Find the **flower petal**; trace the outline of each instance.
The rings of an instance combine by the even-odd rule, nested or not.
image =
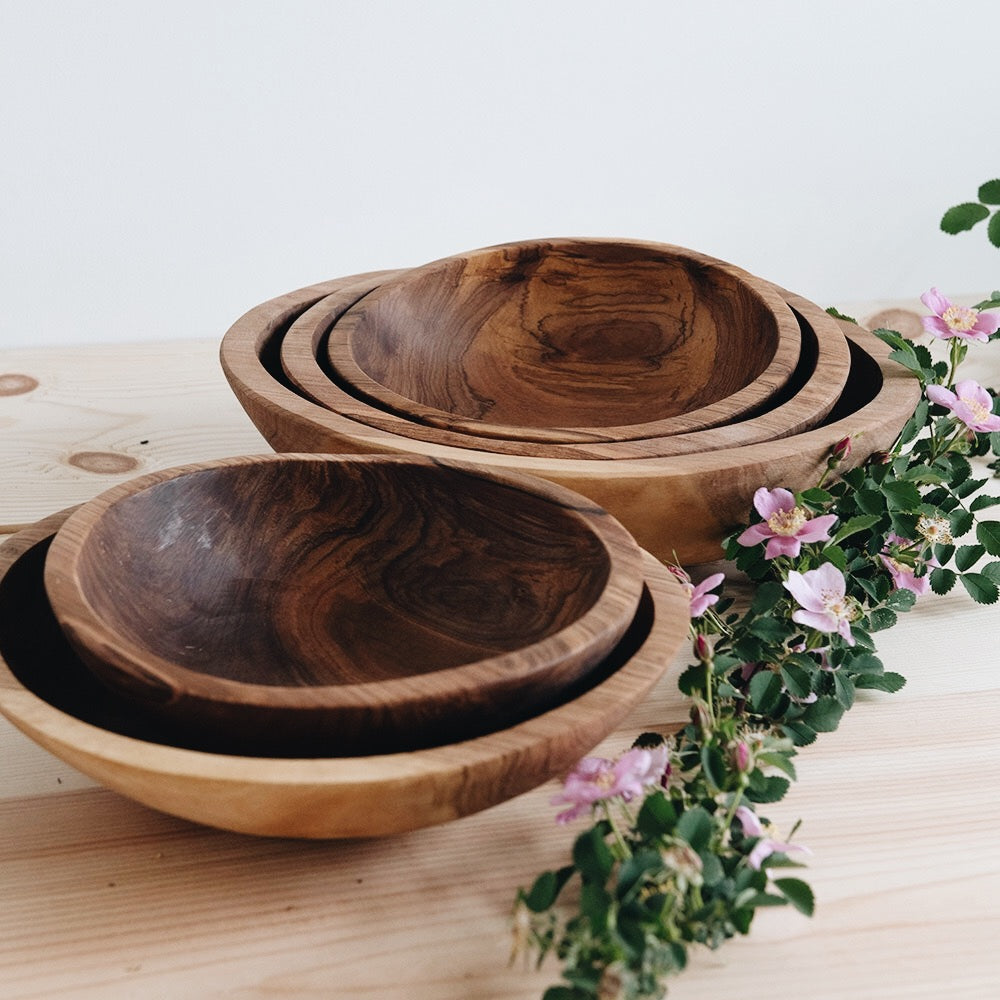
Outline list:
[[[920,301],[929,309],[936,314],[940,315],[947,309],[951,307],[952,303],[948,298],[941,294],[936,287],[932,287],[931,289],[920,296]]]
[[[751,546],[765,541],[773,535],[771,529],[767,526],[766,522],[760,522],[747,528],[737,539],[738,543],[744,546]]]
[[[817,612],[823,611],[825,606],[817,592],[812,588],[812,578],[792,569],[783,585],[792,595],[799,605],[808,611]]]
[[[800,554],[801,548],[801,543],[798,536],[783,536],[775,535],[769,539],[765,551],[765,559],[773,559],[783,555],[795,558]]]
[[[795,622],[826,633],[831,633],[839,630],[839,619],[830,612],[817,612],[806,610],[798,610],[793,613],[792,618]]]
[[[779,511],[785,511],[792,510],[795,505],[794,495],[786,489],[779,487],[769,491],[766,487],[761,487],[754,493],[754,505],[759,514],[766,520]]]
[[[995,313],[987,312],[981,312],[973,328],[975,332],[986,334],[987,337],[997,332],[1000,327],[1000,318]]]
[[[817,516],[809,520],[797,533],[797,537],[802,541],[808,542],[823,541],[829,539],[829,530],[837,519],[835,514]]]
[[[957,396],[952,392],[943,386],[933,384],[927,386],[925,391],[928,398],[933,402],[951,409],[957,401]]]
[[[925,330],[932,335],[941,339],[948,339],[955,336],[955,332],[938,316],[931,316],[927,317],[923,317],[921,321]]]

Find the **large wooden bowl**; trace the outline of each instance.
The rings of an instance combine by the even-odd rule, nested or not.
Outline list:
[[[67,514],[51,516],[0,546],[0,711],[32,739],[74,767],[127,796],[159,810],[216,827],[266,836],[329,838],[387,835],[455,819],[516,796],[565,771],[615,728],[666,672],[676,673],[676,655],[688,633],[687,598],[670,574],[649,557],[644,557],[644,592],[635,621],[616,651],[586,689],[575,691],[565,703],[505,730],[466,741],[418,751],[351,758],[284,759],[228,755],[191,743],[187,732],[137,716],[132,704],[101,686],[66,641],[49,607],[42,576],[49,542]],[[684,714],[681,696],[673,683],[679,718]]]
[[[754,491],[761,486],[803,489],[813,485],[825,469],[831,448],[844,437],[853,438],[853,449],[846,467],[889,447],[921,397],[919,383],[904,368],[888,360],[888,349],[881,341],[854,324],[840,324],[851,345],[852,368],[842,398],[823,424],[812,430],[776,441],[666,458],[629,459],[617,461],[540,459],[430,445],[366,426],[304,399],[284,380],[279,357],[281,337],[298,315],[350,279],[339,279],[292,292],[250,310],[229,329],[221,345],[221,365],[243,407],[267,441],[278,451],[422,453],[443,459],[472,458],[480,464],[538,475],[580,492],[618,517],[643,547],[661,559],[695,563],[719,558],[721,539],[748,519]]]
[[[807,430],[821,422],[840,398],[850,369],[850,353],[847,340],[835,320],[809,301],[776,288],[800,324],[801,341],[799,359],[787,383],[755,415],[716,427],[646,439],[601,442],[581,434],[577,442],[528,441],[525,435],[513,438],[485,436],[489,428],[497,431],[497,425],[471,424],[468,431],[435,427],[383,409],[355,396],[340,385],[324,360],[326,339],[339,319],[352,305],[379,287],[379,278],[349,282],[314,305],[294,321],[280,341],[281,366],[289,382],[304,396],[335,412],[376,429],[431,444],[503,454],[556,459],[610,459],[643,458],[687,454],[766,441]],[[479,428],[483,435],[471,433]]]
[[[69,639],[100,678],[136,703],[198,731],[225,734],[229,746],[260,752],[363,753],[449,742],[504,726],[548,707],[613,649],[633,619],[642,588],[641,552],[621,525],[585,498],[541,480],[418,457],[272,455],[227,459],[159,471],[117,486],[81,507],[63,526],[50,550],[44,576],[53,607]]]
[[[488,437],[537,441],[613,441],[651,438],[725,424],[759,408],[785,385],[799,355],[799,327],[784,301],[770,286],[734,266],[684,248],[654,243],[583,239],[555,239],[506,244],[448,258],[392,276],[343,315],[329,333],[328,356],[333,371],[349,392],[385,411],[435,427]]]

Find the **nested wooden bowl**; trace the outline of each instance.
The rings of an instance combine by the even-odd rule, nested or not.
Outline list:
[[[232,755],[219,752],[205,736],[193,742],[189,731],[136,713],[133,702],[103,688],[70,646],[54,618],[42,581],[48,543],[67,516],[65,512],[47,519],[0,545],[0,712],[32,739],[69,764],[120,793],[161,811],[224,829],[267,836],[334,838],[387,835],[455,819],[504,801],[564,772],[613,730],[666,672],[680,722],[687,713],[676,684],[677,654],[688,633],[687,598],[675,580],[649,556],[643,557],[643,594],[635,620],[614,652],[582,687],[577,686],[561,704],[512,727],[469,740],[411,752],[362,757],[298,759]]]
[[[195,731],[224,735],[228,746],[253,752],[365,753],[454,741],[504,726],[548,707],[614,649],[633,619],[642,589],[641,552],[621,525],[586,499],[545,481],[414,456],[275,455],[227,459],[156,472],[112,488],[70,516],[50,548],[44,576],[53,608],[67,636],[101,680],[138,704]]]
[[[331,410],[376,429],[431,444],[504,454],[557,459],[609,459],[643,458],[687,454],[766,441],[803,431],[820,423],[840,398],[850,369],[850,354],[847,340],[834,320],[810,301],[775,288],[796,317],[800,327],[800,354],[795,368],[786,384],[755,414],[721,426],[646,439],[603,442],[581,436],[579,441],[559,443],[477,435],[459,428],[441,429],[382,409],[355,396],[340,386],[324,361],[326,339],[346,310],[379,287],[378,279],[370,278],[360,281],[347,281],[343,287],[323,298],[294,321],[280,341],[281,366],[289,382],[306,397]]]
[[[506,244],[448,258],[392,276],[344,314],[329,332],[328,357],[336,378],[354,396],[411,421],[485,437],[555,442],[635,440],[695,430],[733,421],[764,405],[789,380],[799,355],[799,326],[774,288],[734,266],[683,248],[655,243],[586,239],[549,239]]]
[[[607,461],[524,457],[430,445],[366,426],[305,399],[290,387],[282,372],[279,358],[281,337],[297,316],[350,279],[339,279],[292,292],[250,310],[229,329],[220,347],[223,370],[243,407],[267,441],[278,451],[418,453],[446,459],[472,458],[481,465],[537,475],[580,492],[619,519],[643,547],[661,559],[695,563],[719,558],[721,540],[747,519],[755,490],[761,486],[803,489],[813,485],[825,469],[831,448],[845,436],[854,440],[847,466],[861,462],[874,452],[888,449],[921,397],[919,383],[904,368],[888,360],[888,347],[854,324],[840,324],[851,345],[851,368],[844,392],[831,414],[817,428],[778,440],[687,455]]]

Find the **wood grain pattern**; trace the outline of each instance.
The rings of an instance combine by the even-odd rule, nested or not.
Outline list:
[[[342,279],[305,288],[260,305],[239,319],[224,336],[220,353],[225,376],[256,427],[277,451],[425,454],[447,460],[473,459],[478,464],[537,475],[580,492],[619,519],[642,547],[661,559],[697,563],[719,558],[721,540],[745,519],[754,491],[762,485],[802,489],[814,484],[825,467],[831,446],[846,436],[855,440],[850,463],[859,463],[874,452],[888,448],[920,397],[919,383],[901,366],[888,361],[888,348],[871,334],[851,324],[840,324],[851,345],[852,369],[842,398],[820,427],[785,439],[682,456],[614,461],[554,460],[458,449],[419,442],[372,428],[330,411],[298,395],[283,381],[277,356],[283,331],[305,310],[352,279]]]
[[[672,575],[648,555],[642,558],[642,600],[623,640],[592,677],[569,690],[560,704],[489,734],[407,753],[308,759],[276,759],[187,748],[206,744],[170,722],[152,723],[136,714],[131,700],[104,692],[61,634],[41,581],[48,548],[66,513],[50,517],[10,540],[0,551],[0,711],[42,745],[100,781],[158,809],[215,826],[270,836],[327,838],[386,835],[441,822],[476,812],[532,788],[568,767],[602,738],[665,672],[688,633],[687,596]],[[31,622],[30,632],[9,626]]]
[[[559,976],[555,965],[509,964],[512,889],[566,863],[575,829],[552,823],[555,781],[464,819],[390,837],[325,842],[241,836],[174,818],[109,790],[49,753],[0,716],[0,889],[0,994],[7,1000],[245,1000],[357,998],[386,1000],[536,1000]],[[905,672],[909,683],[895,696],[866,692],[835,733],[825,734],[795,760],[800,778],[784,801],[765,807],[781,836],[802,819],[798,838],[815,852],[805,873],[819,904],[812,920],[781,908],[761,911],[749,938],[730,941],[718,952],[693,951],[688,969],[670,987],[671,1000],[774,1000],[776,983],[793,983],[812,1000],[941,1000],[992,1000],[999,979],[1000,893],[1000,801],[982,777],[1000,771],[1000,685],[995,663],[982,646],[996,629],[997,607],[975,605],[960,587],[946,596],[926,595],[896,628],[878,634],[885,669]],[[261,449],[262,441],[215,366],[218,341],[179,339],[169,343],[0,351],[4,371],[29,372],[41,384],[36,392],[0,400],[1,506],[4,523],[29,520],[91,497],[110,480],[62,464],[60,456],[83,450],[120,450],[141,455],[144,470]],[[665,676],[593,751],[604,756],[618,755],[643,730],[672,731],[688,718],[675,682],[691,651],[685,648]],[[970,375],[985,385],[1000,385],[1000,358],[990,347],[968,357]],[[870,316],[876,308],[837,303],[851,315]],[[920,310],[917,301],[878,304]],[[371,809],[393,808],[390,794]]]
[[[433,262],[388,279],[343,315],[330,331],[327,354],[333,371],[352,394],[382,409],[428,425],[486,437],[540,441],[627,440],[658,437],[727,423],[757,409],[786,384],[799,355],[800,329],[784,302],[769,286],[734,266],[685,249],[662,244],[604,240],[562,239],[505,244]]]
[[[517,456],[554,459],[615,460],[672,456],[739,446],[785,437],[815,427],[828,414],[842,394],[850,368],[850,352],[846,338],[832,318],[809,301],[778,289],[800,324],[801,348],[797,364],[786,384],[755,415],[717,427],[647,439],[600,442],[581,434],[578,443],[549,443],[526,440],[530,435],[522,433],[518,439],[479,436],[471,432],[483,428],[473,423],[468,433],[456,427],[444,429],[412,420],[359,399],[338,384],[333,373],[323,366],[323,345],[331,327],[344,312],[348,302],[379,287],[376,283],[353,284],[319,301],[295,320],[280,340],[282,370],[301,394],[330,410],[375,429],[431,444]]]
[[[431,745],[490,732],[549,706],[610,654],[634,618],[643,583],[639,549],[621,525],[586,499],[544,481],[409,456],[271,456],[219,460],[153,473],[113,488],[79,509],[59,532],[46,561],[46,586],[58,619],[75,648],[105,682],[146,710],[214,737],[239,752],[354,754]]]

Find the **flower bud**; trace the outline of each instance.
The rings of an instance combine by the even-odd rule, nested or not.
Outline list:
[[[752,760],[750,748],[744,741],[740,740],[735,742],[732,746],[732,761],[733,765],[738,772],[742,774],[748,773],[751,769],[751,764]]]
[[[712,645],[704,634],[700,633],[696,636],[694,643],[694,652],[700,662],[706,665],[710,663],[713,657],[713,652]]]

